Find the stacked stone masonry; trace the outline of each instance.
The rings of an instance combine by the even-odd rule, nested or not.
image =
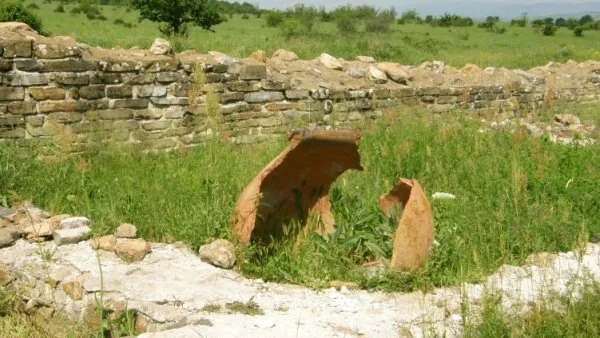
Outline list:
[[[337,59],[325,54],[315,60],[301,61],[291,52],[279,50],[269,59],[257,51],[249,59],[237,59],[215,51],[205,55],[192,52],[158,55],[136,48],[130,50],[93,48],[66,37],[47,38],[39,35],[24,24],[3,22],[0,26],[0,140],[58,140],[69,145],[74,151],[91,145],[118,144],[133,144],[145,149],[170,149],[197,145],[216,135],[237,143],[249,143],[281,137],[293,128],[320,125],[345,126],[359,125],[367,120],[391,116],[401,107],[421,107],[433,113],[462,109],[491,114],[509,114],[519,111],[532,111],[556,101],[596,101],[600,96],[600,61],[553,63],[527,71],[498,68],[479,69],[475,64],[456,69],[439,62],[428,62],[414,68],[386,62],[378,63],[368,57],[357,57],[357,62]]]

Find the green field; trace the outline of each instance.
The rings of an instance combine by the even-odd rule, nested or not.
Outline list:
[[[360,146],[365,172],[347,172],[335,182],[330,195],[337,224],[337,232],[327,241],[317,235],[306,241],[298,257],[291,254],[290,243],[276,243],[275,255],[265,255],[263,247],[251,246],[244,255],[238,268],[248,275],[276,281],[322,286],[334,279],[358,282],[362,287],[401,291],[480,280],[504,264],[520,264],[530,253],[546,251],[569,251],[581,237],[600,233],[600,173],[595,165],[600,159],[600,145],[585,147],[561,146],[546,140],[502,131],[480,134],[480,123],[465,119],[465,112],[451,113],[432,120],[427,113],[411,109],[405,112],[396,112],[400,119],[378,122],[365,129]],[[96,234],[111,233],[122,221],[138,225],[140,236],[155,241],[182,240],[195,249],[216,238],[231,238],[230,220],[237,197],[254,175],[286,146],[286,141],[240,147],[215,140],[198,148],[179,153],[144,154],[138,151],[100,153],[66,157],[61,155],[60,147],[31,147],[25,154],[17,155],[18,149],[8,143],[0,148],[0,196],[6,196],[9,205],[26,199],[54,212],[86,216],[93,220]],[[377,257],[390,257],[394,223],[384,218],[378,207],[378,196],[388,191],[399,177],[417,178],[428,195],[439,191],[457,194],[456,201],[433,201],[437,241],[441,244],[426,267],[418,273],[390,274],[381,279],[368,278],[358,266]],[[598,104],[563,108],[584,118],[588,112],[599,109]]]
[[[247,20],[236,14],[226,22],[214,27],[215,33],[203,31],[195,27],[191,28],[187,38],[170,38],[172,44],[177,51],[192,49],[205,53],[212,50],[225,52],[233,56],[245,57],[257,49],[262,49],[269,55],[279,48],[292,50],[305,59],[312,59],[324,52],[350,60],[359,55],[368,55],[380,60],[387,60],[414,66],[425,61],[440,60],[456,67],[461,67],[467,63],[475,63],[482,67],[488,66],[526,69],[545,64],[550,61],[564,62],[570,59],[581,61],[600,58],[600,31],[585,31],[583,37],[575,38],[573,32],[561,27],[554,36],[544,36],[530,27],[512,27],[506,24],[499,24],[508,30],[501,35],[475,26],[462,28],[432,27],[428,25],[407,24],[403,25],[393,23],[388,33],[364,33],[364,27],[359,27],[359,32],[348,36],[340,35],[332,22],[325,23],[317,21],[311,33],[304,32],[302,24],[296,27],[297,33],[287,40],[279,27],[267,27],[265,17],[257,18],[251,14]],[[137,11],[118,6],[98,6],[107,20],[90,20],[83,14],[70,14],[75,5],[64,5],[65,13],[54,12],[59,2],[44,3],[40,0],[34,1],[40,8],[32,10],[42,18],[45,31],[53,35],[69,35],[86,44],[108,48],[137,46],[148,49],[155,38],[161,36],[156,24],[149,21],[139,22]],[[129,28],[113,22],[117,19],[133,26]]]

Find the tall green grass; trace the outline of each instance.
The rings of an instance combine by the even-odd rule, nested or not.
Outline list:
[[[594,283],[585,290],[580,299],[570,299],[566,297],[552,297],[557,299],[548,299],[535,307],[523,317],[517,317],[512,314],[503,312],[500,308],[498,298],[488,297],[484,302],[484,307],[481,319],[477,324],[468,323],[465,328],[464,337],[469,338],[521,337],[525,338],[566,337],[574,337],[583,338],[600,336],[600,318],[598,314],[600,310],[600,284]]]
[[[479,123],[467,118],[464,113],[448,114],[432,119],[409,111],[365,129],[360,145],[364,172],[347,172],[332,186],[331,195],[337,230],[329,239],[314,235],[306,240],[296,255],[292,254],[291,243],[275,243],[272,249],[252,246],[242,255],[239,269],[249,275],[270,280],[320,286],[336,279],[355,281],[364,287],[391,290],[407,290],[479,280],[504,264],[519,264],[531,253],[543,251],[566,251],[572,248],[582,230],[587,234],[600,233],[600,174],[596,165],[600,159],[599,145],[584,147],[557,145],[543,138],[533,138],[525,134],[505,131],[481,133]],[[0,149],[0,193],[11,202],[27,199],[53,212],[83,215],[93,219],[96,234],[110,233],[123,221],[137,225],[141,236],[153,240],[181,240],[196,248],[214,238],[230,237],[230,218],[238,195],[255,174],[287,145],[283,142],[239,147],[215,141],[185,152],[146,154],[137,151],[107,152],[69,157],[48,155],[58,151],[50,147],[32,146],[25,150],[4,142]],[[399,177],[417,178],[428,195],[438,191],[454,193],[458,199],[450,201],[432,200],[438,246],[425,267],[420,272],[369,277],[359,265],[381,256],[389,257],[395,223],[386,219],[378,209],[378,196],[389,191]]]
[[[420,64],[425,61],[440,60],[456,67],[461,67],[467,63],[475,63],[482,67],[490,66],[527,69],[545,64],[549,61],[564,62],[570,59],[580,61],[600,58],[600,31],[586,31],[584,37],[575,38],[572,31],[562,28],[554,36],[548,37],[530,27],[510,27],[506,25],[507,33],[499,34],[475,27],[451,28],[412,24],[401,25],[392,23],[389,32],[369,33],[362,27],[358,27],[358,32],[349,36],[340,34],[334,22],[317,22],[309,33],[299,24],[292,35],[289,31],[290,24],[282,24],[289,29],[267,26],[265,17],[257,18],[251,15],[247,20],[235,14],[226,22],[214,27],[215,33],[204,31],[196,27],[190,28],[188,38],[170,38],[173,47],[178,51],[192,49],[205,53],[212,50],[222,51],[234,56],[245,57],[257,49],[265,50],[269,56],[279,48],[292,50],[305,59],[312,59],[324,52],[350,60],[359,55],[370,55],[379,60],[388,60],[410,65]],[[147,20],[140,23],[138,13],[125,7],[109,6],[99,6],[101,13],[107,20],[90,20],[83,14],[73,14],[69,12],[78,5],[63,4],[65,13],[55,12],[58,2],[45,3],[40,0],[34,0],[40,9],[33,9],[42,19],[45,29],[53,35],[69,35],[81,42],[107,48],[119,47],[128,48],[135,46],[148,49],[155,38],[161,35],[156,24]]]

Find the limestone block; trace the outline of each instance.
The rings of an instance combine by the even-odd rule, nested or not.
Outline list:
[[[188,105],[189,103],[189,98],[185,97],[167,98],[155,97],[151,97],[150,100],[153,104],[158,105]]]
[[[156,38],[153,43],[149,50],[151,54],[158,55],[165,55],[172,54],[172,49],[170,44],[167,40],[160,38]]]
[[[91,239],[90,242],[91,247],[95,250],[99,249],[111,252],[115,250],[117,239],[115,235],[105,235],[107,236],[103,236],[96,238]]]
[[[61,286],[62,289],[68,297],[75,301],[79,301],[83,299],[84,291],[84,289],[81,283],[77,281],[74,281],[70,282],[62,283]]]
[[[148,106],[149,101],[146,99],[137,98],[139,99],[120,99],[110,100],[109,103],[109,107],[114,109],[125,108],[133,108],[137,109],[142,108],[147,108]]]
[[[140,261],[149,253],[151,252],[151,244],[142,239],[121,239],[117,241],[115,248],[116,255],[127,263],[130,263]]]
[[[382,84],[387,82],[387,75],[382,71],[373,65],[372,65],[370,66],[369,67],[369,78],[378,84]]]
[[[22,125],[26,124],[25,123],[25,119],[21,116],[5,115],[1,115],[0,118],[0,127],[12,127]]]
[[[48,80],[43,74],[37,73],[29,73],[17,71],[16,73],[10,75],[10,86],[33,86],[44,85],[48,84]]]
[[[81,98],[91,100],[98,99],[104,97],[105,97],[105,87],[102,85],[91,85],[89,86],[83,87],[79,89],[79,94]]]
[[[227,83],[227,87],[230,91],[235,92],[256,92],[260,90],[261,88],[261,82],[253,81],[232,81]]]
[[[132,95],[133,91],[131,86],[127,85],[118,85],[116,86],[106,86],[106,91],[107,97],[112,98],[128,98],[132,97]]]
[[[144,86],[137,87],[137,96],[140,97],[149,97],[153,96],[156,97],[165,96],[167,93],[167,87],[165,86],[146,85]],[[179,96],[185,96],[183,95],[176,95]]]
[[[72,85],[86,85],[90,83],[90,77],[87,75],[79,75],[69,74],[71,75],[66,75],[58,77],[56,81],[58,84],[71,86]]]
[[[124,120],[133,118],[133,111],[129,109],[110,109],[108,110],[104,110],[98,111],[98,117],[102,120]]]
[[[337,70],[341,70],[342,66],[340,62],[334,57],[328,54],[324,53],[320,55],[318,59],[321,64],[330,69]]]
[[[270,91],[260,91],[262,92],[257,92],[249,93],[244,96],[244,101],[248,102],[249,103],[260,103],[272,101],[280,101],[284,99],[284,95],[280,92]]]
[[[8,104],[7,108],[8,112],[14,115],[33,115],[37,113],[37,103],[34,101],[26,101],[22,102],[12,102]]]
[[[234,265],[236,260],[235,249],[234,245],[230,242],[226,240],[222,239],[218,239],[209,244],[202,245],[199,250],[200,259],[213,265],[219,267],[227,269],[231,269]]]
[[[66,95],[66,90],[62,88],[58,87],[29,87],[28,90],[29,96],[39,101],[44,100],[63,100]]]
[[[1,45],[3,48],[3,56],[6,58],[31,57],[32,55],[33,45],[32,40],[24,39],[20,39],[18,40],[0,40]]]
[[[40,71],[43,72],[82,72],[96,70],[98,69],[98,64],[97,62],[82,60],[74,60],[70,59],[68,60],[51,60],[42,62],[42,65]]]
[[[59,224],[60,229],[72,229],[82,227],[87,227],[91,226],[91,222],[88,218],[84,217],[67,217],[63,219],[62,219]]]
[[[301,90],[291,89],[285,91],[285,96],[286,98],[295,100],[298,99],[304,99],[308,98],[310,94],[308,90]]]
[[[62,123],[73,123],[81,121],[83,118],[83,114],[82,114],[78,112],[56,112],[48,114],[48,120],[50,121],[54,121]]]
[[[262,64],[246,64],[241,66],[239,77],[242,80],[259,80],[267,78],[267,74],[266,65]]]
[[[284,91],[288,89],[290,89],[290,82],[288,81],[283,81],[269,80],[265,79],[261,81],[261,87],[263,90],[272,91]]]
[[[69,244],[74,244],[84,240],[91,232],[91,229],[87,226],[81,226],[83,227],[60,229],[53,232],[53,238],[57,246]]]
[[[23,88],[17,87],[10,87],[0,86],[0,101],[4,101],[23,100],[24,98],[25,92]]]
[[[282,49],[279,49],[272,55],[271,60],[274,61],[285,62],[289,62],[299,60],[298,56],[293,52]]]

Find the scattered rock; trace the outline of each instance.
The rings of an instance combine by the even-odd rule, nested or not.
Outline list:
[[[18,237],[18,231],[16,228],[12,227],[8,227],[6,228],[0,228],[0,248],[12,245],[17,239]]]
[[[135,328],[137,333],[140,334],[148,331],[148,320],[145,315],[138,313],[137,317],[136,315]]]
[[[137,229],[134,225],[126,223],[122,223],[116,230],[116,237],[119,238],[135,238],[137,234]]]
[[[556,254],[548,253],[536,253],[527,257],[525,261],[525,264],[533,266],[539,266],[537,267],[547,268],[552,267],[553,264],[557,257],[557,255]]]
[[[442,61],[433,61],[431,64],[431,70],[437,73],[443,73],[445,67],[445,63]]]
[[[55,311],[55,309],[51,307],[47,306],[41,306],[37,308],[36,309],[35,313],[43,318],[47,320],[51,319]]]
[[[261,329],[268,329],[273,328],[276,324],[275,320],[271,318],[267,317],[261,317],[257,319],[256,319],[254,323],[254,326]]]
[[[76,281],[72,281],[74,282],[69,282],[63,283],[61,287],[66,294],[73,300],[78,301],[83,299],[84,291],[83,287],[81,283]]]
[[[16,210],[15,210],[8,208],[0,207],[0,218],[7,218],[16,214]]]
[[[592,243],[600,243],[600,233],[599,233],[595,234],[595,235],[591,237],[589,241]]]
[[[344,73],[347,75],[354,78],[361,78],[365,77],[366,73],[365,69],[364,69],[357,67],[351,67]]]
[[[370,79],[374,81],[375,83],[380,84],[386,83],[388,80],[387,75],[376,67],[372,65],[369,67],[369,71]]]
[[[149,50],[151,54],[158,55],[169,55],[173,52],[169,41],[166,40],[161,38],[156,38],[153,43]]]
[[[356,56],[355,60],[356,59],[358,61],[368,63],[375,63],[376,61],[373,57],[367,56]]]
[[[5,286],[7,285],[14,279],[10,273],[9,275],[9,267],[2,263],[0,263],[0,286]]]
[[[555,114],[553,118],[555,119],[553,120],[567,126],[572,125],[580,125],[581,123],[580,119],[576,116],[572,114]]]
[[[293,52],[282,49],[279,49],[272,55],[271,60],[276,61],[285,62],[289,62],[299,60],[298,56]]]
[[[43,221],[41,223],[37,223],[26,227],[21,229],[20,232],[25,235],[27,239],[30,239],[38,237],[51,237],[55,230],[49,222]]]
[[[151,244],[142,239],[122,239],[117,242],[115,248],[115,252],[119,258],[128,263],[131,263],[141,261],[151,250]]]
[[[226,240],[222,239],[217,239],[211,243],[200,247],[199,252],[200,258],[204,261],[221,268],[230,269],[233,267],[236,259],[235,253],[235,249],[234,245],[230,242]]]
[[[409,79],[409,75],[406,71],[402,65],[396,63],[388,62],[382,62],[377,64],[377,68],[385,73],[392,81],[403,84],[407,84]]]
[[[249,58],[259,62],[264,63],[267,61],[266,53],[262,50],[255,50],[249,57]]]
[[[52,216],[46,220],[52,225],[52,226],[54,229],[58,229],[62,228],[61,226],[61,222],[66,219],[71,217],[71,215],[67,214],[59,214],[61,215],[56,215]]]
[[[530,124],[528,123],[524,125],[528,133],[534,137],[539,137],[543,135],[544,134],[543,130],[534,124]]]
[[[339,70],[343,69],[341,64],[336,58],[328,54],[324,53],[318,57],[319,62],[329,69]]]
[[[87,226],[82,226],[84,227],[61,229],[57,230],[53,233],[53,237],[55,242],[57,246],[69,244],[74,244],[84,240],[88,237],[92,230]]]
[[[115,245],[116,247],[117,240],[115,235],[106,235],[96,238],[92,239],[90,242],[91,247],[95,250],[101,249],[106,251],[113,252],[115,249]]]
[[[432,195],[432,199],[436,200],[437,199],[449,199],[451,200],[456,199],[456,196],[450,193],[441,192],[437,192],[433,194]]]
[[[210,51],[207,53],[215,58],[215,59],[218,63],[230,66],[237,64],[241,61],[240,60],[236,58],[230,56],[224,53],[216,51]]]
[[[89,219],[85,217],[67,217],[69,218],[65,218],[60,221],[60,229],[73,229],[83,227],[90,227],[91,223]]]

